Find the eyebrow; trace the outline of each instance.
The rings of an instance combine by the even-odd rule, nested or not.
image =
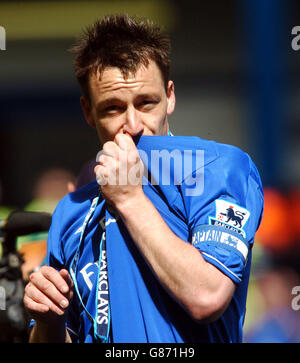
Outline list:
[[[123,102],[122,100],[116,97],[111,97],[99,102],[98,103],[96,107],[97,112],[101,111],[102,109],[111,105],[115,103],[118,104],[122,104]],[[154,93],[143,93],[136,96],[136,100],[140,100],[148,98],[154,98],[158,100],[160,100],[161,96],[157,93],[153,92]]]
[[[152,93],[141,94],[136,97],[136,99],[139,99],[137,100],[141,99],[152,98],[159,99],[162,97],[157,93],[154,92]]]

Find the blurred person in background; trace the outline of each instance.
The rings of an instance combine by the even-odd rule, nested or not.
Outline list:
[[[284,192],[274,188],[264,188],[265,202],[264,216],[260,227],[256,235],[256,243],[254,249],[259,252],[253,262],[252,273],[252,279],[249,300],[251,302],[247,308],[251,319],[245,333],[244,342],[269,343],[291,343],[300,342],[300,306],[296,307],[292,300],[298,298],[292,293],[294,288],[300,287],[300,235],[299,231],[300,201],[300,189],[294,189]]]
[[[300,257],[299,259],[300,248],[286,251],[280,254],[266,254],[262,257],[261,266],[256,272],[255,282],[262,299],[262,307],[263,311],[245,335],[244,342],[249,343],[300,343],[300,305],[296,308],[293,303],[293,299],[297,297],[292,292],[295,287],[299,287],[298,293],[300,293]]]
[[[244,320],[247,289],[251,263],[251,251],[255,233],[262,217],[263,199],[260,177],[250,157],[235,147],[215,143],[197,138],[170,136],[168,117],[173,113],[175,105],[174,83],[169,79],[169,65],[170,47],[169,40],[158,27],[147,21],[122,15],[106,17],[92,25],[83,35],[74,49],[76,74],[82,89],[81,105],[88,124],[96,129],[104,150],[95,169],[97,180],[71,193],[60,202],[54,214],[48,240],[48,265],[32,274],[25,291],[24,304],[34,321],[29,342],[238,342],[242,340],[242,328]],[[197,176],[206,175],[205,190],[202,195],[186,197],[186,178],[178,188],[142,184],[143,168],[136,145],[141,145],[149,151],[156,147],[174,149],[180,147],[204,150],[206,163],[197,169]],[[108,181],[109,171],[118,172],[123,168],[128,171],[137,167],[138,183],[114,184]],[[130,151],[135,155],[134,160],[126,159]]]
[[[54,211],[58,202],[67,194],[75,190],[75,178],[74,174],[67,170],[62,168],[52,168],[44,171],[36,178],[36,182],[33,188],[33,199],[25,206],[24,210],[31,211],[42,212],[48,212],[52,214]]]
[[[37,177],[32,193],[32,200],[24,207],[24,211],[35,212],[46,212],[51,214],[55,211],[56,206],[61,199],[70,192],[75,191],[75,177],[73,173],[63,168],[49,168],[40,173]],[[24,279],[27,280],[30,273],[45,263],[46,256],[48,231],[45,231],[18,237],[17,240],[17,250],[23,255],[24,261],[22,267]]]

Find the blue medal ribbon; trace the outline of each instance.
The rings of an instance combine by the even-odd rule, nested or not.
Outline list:
[[[108,280],[107,262],[106,253],[106,226],[110,223],[111,219],[107,211],[106,212],[106,221],[99,248],[99,260],[98,264],[97,287],[96,295],[95,299],[96,317],[93,317],[88,310],[85,305],[80,294],[76,277],[80,253],[82,244],[83,246],[86,228],[93,216],[100,199],[101,193],[99,192],[98,196],[93,199],[91,206],[84,220],[81,230],[80,240],[76,252],[70,265],[70,274],[74,283],[74,287],[77,295],[82,306],[94,328],[94,336],[96,340],[99,340],[104,343],[107,343],[109,339],[111,317],[110,312]],[[168,136],[173,136],[173,134],[168,130]]]
[[[109,297],[107,268],[106,249],[105,230],[102,234],[99,250],[99,259],[98,266],[97,287],[95,302],[96,306],[96,317],[93,317],[86,307],[80,294],[76,277],[80,253],[81,247],[83,244],[87,225],[92,218],[99,201],[101,193],[92,201],[92,204],[85,218],[83,223],[78,247],[71,263],[69,271],[73,281],[76,293],[82,306],[93,326],[94,330],[94,336],[96,340],[99,340],[103,343],[107,343],[109,338],[110,324],[110,316]]]

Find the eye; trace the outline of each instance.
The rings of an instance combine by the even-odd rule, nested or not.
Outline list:
[[[143,100],[140,105],[141,108],[150,109],[154,107],[158,102],[157,100],[149,99],[145,99],[147,100]]]
[[[120,107],[116,105],[111,105],[109,106],[104,109],[104,113],[107,114],[113,114],[119,111]]]
[[[117,110],[118,107],[115,105],[111,105],[105,108],[105,112],[113,111]]]

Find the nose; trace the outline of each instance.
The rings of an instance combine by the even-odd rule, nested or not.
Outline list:
[[[126,120],[123,128],[123,132],[129,134],[133,137],[138,135],[142,135],[144,130],[144,126],[139,114],[138,115],[138,111],[133,108],[128,108],[126,112]]]

